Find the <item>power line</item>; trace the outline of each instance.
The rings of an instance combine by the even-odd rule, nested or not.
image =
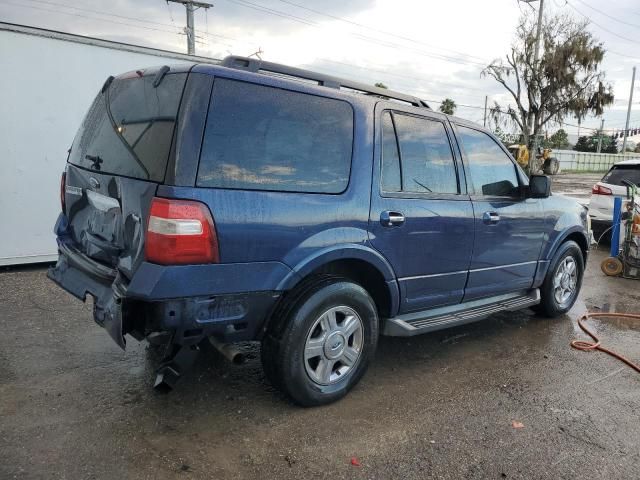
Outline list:
[[[426,79],[399,73],[391,72],[387,70],[366,66],[343,62],[331,59],[323,58],[320,57],[316,59],[323,62],[346,66],[346,67],[359,69],[387,76],[402,78],[418,82],[423,83]],[[438,80],[437,83],[454,88],[471,91],[482,92],[483,96],[486,92],[486,89],[469,88],[463,85],[458,84],[458,85],[442,82]],[[405,85],[409,88],[414,88],[416,87]],[[469,95],[467,96],[473,97],[473,95]],[[453,95],[450,92],[449,95]]]
[[[64,15],[122,25],[149,30],[170,33],[177,35],[181,35],[181,33],[171,30],[141,25],[137,25],[105,18],[101,18],[82,14],[62,11],[31,5],[27,5],[15,4],[6,0],[1,0],[5,3],[14,6],[44,11]],[[121,15],[112,14],[98,10],[84,9],[59,3],[42,0],[28,0],[33,2],[44,3],[72,9],[80,11],[87,11],[99,15],[107,15],[116,17],[129,19],[134,21],[143,20]],[[401,74],[396,74],[382,70],[378,70],[371,68],[363,67],[327,59],[321,59],[321,60],[383,74],[395,76],[401,76]],[[226,36],[203,32],[206,36],[223,38],[235,42],[240,42],[249,45],[249,42]],[[172,27],[171,25],[145,20],[145,22],[161,26]],[[235,46],[228,43],[217,41],[218,44],[232,48]],[[421,78],[402,75],[404,77],[420,82]],[[414,87],[405,84],[405,88],[409,90],[414,90]],[[451,85],[455,88],[466,89],[463,85],[457,86]],[[430,91],[429,94],[433,95],[435,91]],[[203,38],[200,35],[196,38]],[[204,44],[202,41],[197,43]],[[425,93],[427,91],[419,90]],[[479,89],[474,90],[481,91]]]
[[[167,27],[174,28],[179,31],[180,29],[176,26],[144,19],[126,16],[82,7],[78,7],[71,5],[44,0],[27,0],[30,2],[55,6],[91,13],[129,20],[132,20],[138,22]]]
[[[186,10],[186,27],[185,29],[187,41],[187,50],[189,55],[195,55],[195,25],[194,14],[197,9],[204,8],[205,10],[213,6],[212,4],[195,0],[165,0],[168,2],[178,3],[183,5]]]
[[[579,14],[601,29],[617,37],[629,42],[634,43],[639,43],[638,41],[618,34],[604,27],[600,24],[596,22],[590,17],[579,10],[570,2],[566,1],[566,5],[570,6],[574,10]]]
[[[408,47],[395,43],[351,32],[347,33],[352,37],[360,40],[389,48],[397,49],[401,49],[413,52],[426,57],[433,58],[447,62],[468,65],[480,66],[484,68],[487,64],[462,59]],[[273,9],[245,0],[225,0],[237,5],[273,15],[279,17],[287,19],[323,30],[322,26],[313,20],[284,12],[279,10]]]
[[[612,50],[608,47],[604,50],[608,53],[625,58],[628,58],[634,60],[636,60],[640,57],[631,55],[625,54]],[[563,5],[559,5],[556,0],[553,0],[557,8],[561,9],[566,6],[567,6],[568,2],[569,1],[565,0],[565,4]],[[588,19],[593,23],[593,20],[590,20],[589,17],[578,12],[579,13],[584,17]]]
[[[115,24],[128,26],[136,28],[140,28],[153,31],[157,31],[179,35],[179,32],[147,26],[134,24],[107,19],[103,19],[98,17],[94,17],[77,13],[68,12],[64,12],[47,8],[30,5],[19,4],[10,2],[6,0],[2,0],[3,3],[17,7],[32,9],[53,13],[99,21]]]
[[[166,2],[167,11],[168,11],[171,23],[173,27],[177,29],[178,28],[175,23],[174,18],[172,14],[169,2]]]
[[[426,46],[431,48],[435,48],[478,60],[484,63],[488,63],[486,59],[472,55],[457,51],[428,44],[424,42],[408,37],[384,30],[380,29],[335,15],[324,12],[287,0],[278,0],[278,1],[316,14],[322,16],[333,19],[359,27],[380,33],[414,43]]]
[[[23,5],[5,1],[3,2],[18,7],[28,8],[82,18],[84,18],[149,30],[158,31],[175,34],[180,34],[174,31],[142,25],[139,25],[75,13],[59,11],[31,5]],[[161,26],[173,28],[177,27],[154,21],[110,13],[97,10],[87,9],[50,1],[42,0],[29,0],[29,1],[42,4],[54,5],[70,9],[119,18]],[[365,67],[327,59],[318,59],[320,60],[352,67],[393,76],[402,77],[421,82],[421,78],[390,72],[369,67]],[[206,31],[205,35],[227,39],[235,42],[239,42],[249,44],[249,42],[243,41],[222,35],[212,34]],[[484,106],[458,103],[457,106],[462,108],[479,109],[484,109]],[[462,86],[451,85],[455,88],[480,91],[479,89],[472,89]],[[417,91],[429,95],[433,95],[434,91],[428,92],[419,88]],[[440,104],[443,102],[433,99],[426,100],[435,104]],[[492,109],[496,112],[503,115],[509,115],[508,112]],[[587,127],[579,127],[586,130],[598,130]],[[231,47],[232,45],[221,42],[215,42]],[[578,127],[577,125],[565,124],[571,126]],[[233,3],[241,4],[237,0]],[[412,86],[407,89],[414,90]],[[309,24],[313,26],[319,26],[315,24]],[[617,129],[606,129],[611,131]],[[169,9],[170,17],[172,16]]]
[[[576,0],[580,3],[586,7],[601,14],[602,15],[607,17],[615,21],[625,25],[631,26],[636,28],[640,28],[640,25],[624,21],[617,18],[611,15],[610,15],[603,11],[588,4],[582,0]]]
[[[7,0],[0,0],[0,2],[17,7],[43,11],[58,14],[98,21],[148,30],[170,33],[177,35],[184,35],[180,28],[174,25],[115,14],[98,10],[84,9],[65,4],[42,0],[27,0],[29,1],[82,11],[108,16],[132,20],[176,29],[176,32],[168,29],[156,28],[117,21],[111,19],[57,10],[31,5],[17,4]],[[221,38],[234,41],[240,41],[223,35],[202,32],[210,37]],[[229,47],[233,47],[233,45],[216,40],[214,43]],[[205,44],[202,42],[196,42],[200,44]],[[200,35],[195,38],[202,38]]]

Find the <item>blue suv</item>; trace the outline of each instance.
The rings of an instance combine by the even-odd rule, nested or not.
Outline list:
[[[138,340],[166,338],[167,356],[158,371],[156,386],[171,386],[195,358],[199,343],[208,339],[221,348],[240,341],[262,341],[262,361],[268,378],[300,405],[320,405],[340,399],[361,379],[373,357],[379,335],[410,336],[482,319],[495,312],[532,307],[551,317],[561,315],[573,305],[579,292],[590,243],[587,209],[570,199],[550,195],[550,181],[544,176],[527,177],[495,136],[473,123],[436,112],[415,97],[338,78],[249,58],[228,57],[219,65],[192,65],[139,70],[107,79],[90,108],[73,142],[61,183],[62,211],[55,226],[60,258],[47,275],[78,299],[94,298],[94,319],[124,349],[126,334]]]

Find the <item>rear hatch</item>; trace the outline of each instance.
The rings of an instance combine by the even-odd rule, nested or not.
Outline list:
[[[614,165],[600,182],[616,187],[613,193],[617,195],[626,195],[627,186],[624,182],[630,182],[636,185],[640,185],[640,164],[621,164],[617,165]]]
[[[177,115],[187,76],[184,70],[174,73],[168,71],[168,66],[157,69],[139,70],[108,79],[96,97],[78,131],[70,151],[64,188],[64,213],[66,217],[66,231],[61,240],[66,246],[108,267],[115,267],[129,278],[143,258],[145,228],[151,202],[159,183],[163,183],[170,158]]]
[[[614,199],[618,197],[623,199],[627,198],[628,192],[628,186],[623,182],[627,181],[640,186],[640,164],[615,164],[605,175],[600,182],[597,183],[592,190],[591,202],[589,207],[593,217],[604,217],[608,220],[612,219],[614,204]]]

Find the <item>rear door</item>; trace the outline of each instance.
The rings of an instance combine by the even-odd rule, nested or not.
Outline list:
[[[78,131],[70,151],[64,191],[66,227],[61,239],[66,245],[105,265],[118,266],[125,275],[130,275],[137,263],[142,259],[144,229],[149,207],[157,187],[165,178],[180,102],[188,74],[184,72],[163,74],[161,70],[139,70],[108,80],[96,97]]]
[[[520,187],[527,179],[504,149],[493,137],[482,131],[468,126],[456,125],[456,135],[464,156],[466,174],[475,216],[475,236],[472,259],[464,299],[468,300],[531,288],[546,229],[541,199],[523,198]]]
[[[384,255],[391,264],[398,278],[402,296],[401,313],[457,303],[462,300],[473,244],[473,213],[471,203],[465,191],[461,165],[452,145],[452,133],[445,117],[421,109],[403,108],[393,104],[380,103],[377,110],[376,150],[370,216],[370,239],[373,246]]]

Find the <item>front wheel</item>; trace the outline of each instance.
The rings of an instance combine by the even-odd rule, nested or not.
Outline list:
[[[584,273],[584,261],[581,249],[574,241],[567,241],[561,245],[552,260],[541,289],[541,302],[537,309],[548,317],[555,317],[564,314],[573,306],[578,296],[581,286]]]
[[[298,404],[304,406],[313,406],[327,404],[342,398],[363,376],[374,354],[378,338],[378,317],[375,304],[366,290],[359,285],[340,277],[321,277],[308,283],[292,294],[290,298],[278,311],[262,342],[262,363],[268,378]]]

